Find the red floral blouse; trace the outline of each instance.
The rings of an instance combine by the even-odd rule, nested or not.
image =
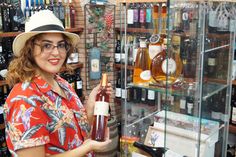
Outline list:
[[[11,91],[4,105],[4,113],[6,124],[6,137],[8,148],[13,156],[17,156],[15,151],[21,149],[36,146],[45,145],[45,150],[47,154],[58,154],[75,148],[81,145],[88,134],[90,130],[90,126],[88,122],[85,109],[80,100],[69,83],[57,75],[56,80],[65,93],[67,98],[63,98],[53,91],[51,86],[46,81],[39,77],[34,78],[32,82],[28,82],[16,84]],[[87,156],[93,156],[90,152]]]

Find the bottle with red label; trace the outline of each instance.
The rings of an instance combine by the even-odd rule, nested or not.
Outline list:
[[[94,108],[94,113],[92,131],[92,139],[98,141],[104,141],[105,139],[105,133],[107,126],[109,110],[109,96],[106,92],[107,85],[108,81],[108,77],[106,73],[103,73],[102,75],[101,84],[101,88],[100,92],[96,95],[96,100]]]

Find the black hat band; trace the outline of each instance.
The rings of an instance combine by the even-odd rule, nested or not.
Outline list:
[[[64,31],[64,28],[60,27],[62,26],[55,25],[51,24],[53,25],[46,25],[38,27],[30,31],[47,31],[51,30],[60,31]]]

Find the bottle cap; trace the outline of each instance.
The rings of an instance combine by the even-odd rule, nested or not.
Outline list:
[[[106,73],[103,73],[102,75],[101,86],[105,87],[106,85],[107,87],[108,78]]]

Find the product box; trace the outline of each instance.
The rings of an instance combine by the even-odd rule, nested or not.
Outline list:
[[[166,146],[170,150],[184,156],[194,157],[197,156],[199,150],[200,157],[214,157],[215,144],[218,140],[219,132],[219,122],[214,121],[205,119],[201,119],[201,131],[199,131],[200,124],[200,120],[199,118],[183,114],[166,111],[159,111],[154,117],[154,126],[150,127],[145,140],[145,144],[148,145],[158,147],[162,147]],[[200,141],[200,148],[199,146]]]

